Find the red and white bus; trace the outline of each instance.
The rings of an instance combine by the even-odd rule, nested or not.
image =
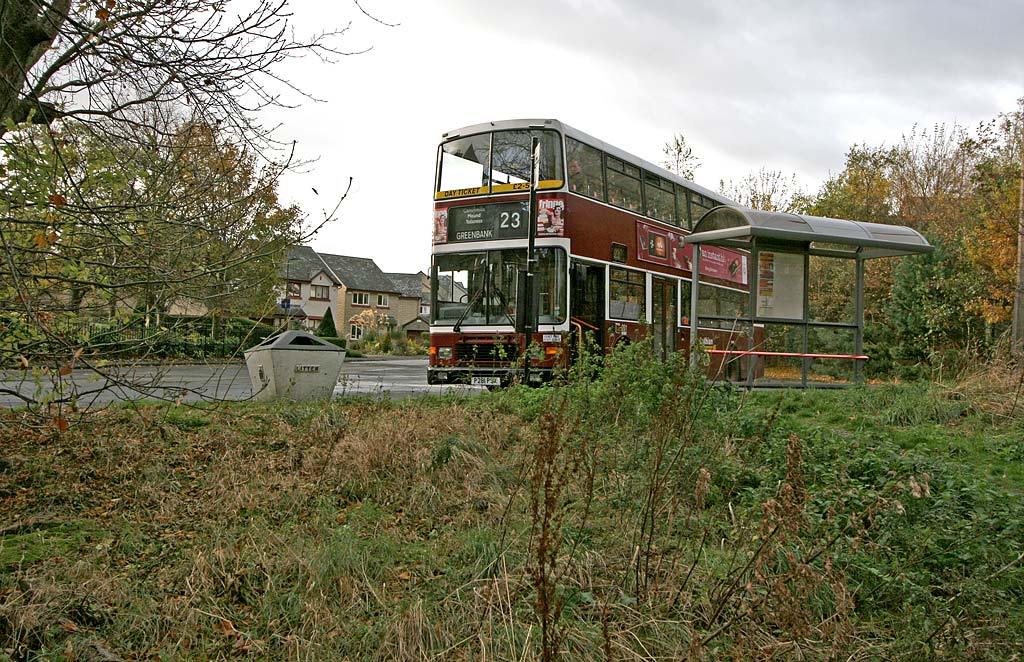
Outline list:
[[[524,352],[530,351],[530,381],[545,380],[571,360],[573,344],[587,332],[604,349],[651,335],[655,354],[660,357],[689,347],[689,319],[692,247],[682,239],[706,210],[732,201],[553,119],[496,121],[449,131],[439,146],[435,179],[430,344],[428,383],[467,382],[492,386],[508,383],[521,369]],[[701,254],[700,314],[723,320],[745,316],[751,267],[744,252],[705,246]],[[531,338],[516,332],[518,284],[527,255],[531,172],[531,138],[540,142],[534,275],[537,326]],[[702,344],[714,347],[747,346],[743,331],[724,321],[711,321],[697,333]]]

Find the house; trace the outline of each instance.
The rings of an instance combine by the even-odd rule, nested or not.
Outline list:
[[[333,308],[337,299],[337,290],[340,283],[335,275],[311,247],[301,246],[289,250],[285,264],[280,268],[279,276],[286,282],[284,295],[275,312],[275,320],[282,324],[290,323],[309,329],[314,329],[322,320],[328,308]],[[332,310],[336,325],[338,320],[336,311]]]
[[[398,325],[395,313],[396,305],[401,293],[380,269],[372,259],[321,253],[320,258],[336,277],[338,281],[336,308],[334,312],[338,332],[353,340],[361,339],[366,327],[351,320],[366,311],[373,311],[381,316],[389,327]]]
[[[396,286],[400,290],[400,294],[396,318],[399,326],[405,330],[410,337],[418,337],[429,331],[429,316],[430,286],[428,277],[423,271],[414,274],[402,273],[387,273],[386,275]]]
[[[366,311],[373,311],[386,326],[397,326],[403,293],[401,289],[384,274],[372,259],[316,252],[311,247],[301,246],[291,250],[280,274],[285,283],[285,299],[290,304],[288,309],[279,308],[275,316],[282,324],[286,316],[302,320],[301,325],[309,329],[316,329],[330,308],[338,334],[353,340],[359,340],[365,331],[367,322],[365,313],[358,321],[352,321]]]

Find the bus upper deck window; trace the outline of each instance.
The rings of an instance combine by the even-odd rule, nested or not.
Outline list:
[[[567,142],[567,167],[570,190],[592,198],[604,200],[604,181],[602,165],[602,155],[599,150],[569,138]]]
[[[490,135],[484,134],[450,141],[442,145],[439,186],[439,191],[486,188],[489,184],[490,156]]]

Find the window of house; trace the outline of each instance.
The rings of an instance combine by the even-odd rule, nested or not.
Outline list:
[[[329,298],[329,286],[317,285],[311,285],[311,298],[315,299],[328,300]]]
[[[369,294],[364,292],[352,292],[352,304],[359,306],[370,306]]]
[[[421,301],[419,308],[419,315],[429,315],[430,311],[430,307],[429,303],[422,303]]]
[[[389,307],[389,295],[385,294],[377,294],[377,307]]]
[[[363,333],[363,329],[360,325],[352,324],[350,327],[350,333],[349,337],[353,340],[361,340]]]
[[[610,279],[609,298],[609,314],[610,318],[634,321],[639,321],[644,318],[644,313],[646,297],[646,280],[645,273],[620,268],[612,267],[609,274]]]
[[[289,281],[287,284],[287,296],[291,298],[301,298],[301,283],[299,282]]]

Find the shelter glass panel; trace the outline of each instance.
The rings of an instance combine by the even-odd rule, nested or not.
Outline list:
[[[810,321],[855,323],[855,295],[856,279],[855,274],[856,264],[855,260],[817,256],[811,256],[809,265],[808,312]]]
[[[699,287],[698,311],[699,325],[720,328],[733,328],[737,320],[748,318],[749,295],[745,292],[705,284]],[[713,317],[721,319],[704,319]]]

